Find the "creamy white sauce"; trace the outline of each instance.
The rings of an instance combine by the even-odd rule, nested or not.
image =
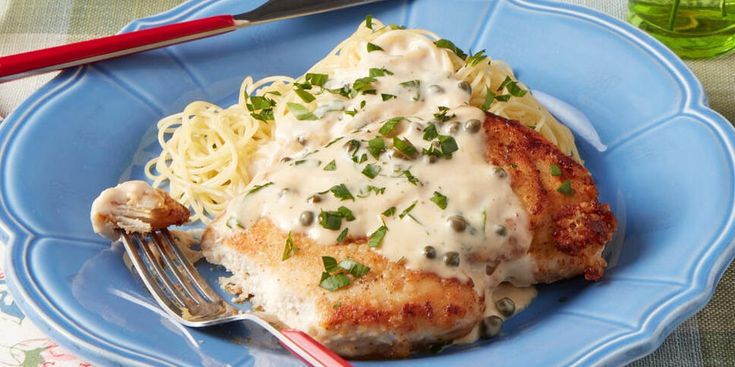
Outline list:
[[[247,191],[266,185],[254,192],[241,195],[231,201],[217,232],[230,233],[249,227],[264,216],[283,230],[303,233],[325,246],[334,245],[345,227],[350,238],[367,238],[384,226],[388,228],[385,236],[375,250],[391,261],[404,263],[407,268],[432,272],[444,277],[473,282],[476,291],[487,299],[486,315],[498,314],[494,307],[494,293],[501,282],[509,281],[518,287],[532,284],[533,263],[527,252],[532,239],[525,210],[510,186],[511,177],[485,161],[486,137],[482,129],[473,130],[464,127],[469,120],[484,121],[484,112],[469,105],[470,95],[454,76],[452,62],[425,37],[395,30],[373,41],[385,51],[363,52],[358,67],[338,68],[329,75],[326,88],[334,89],[368,76],[371,69],[384,69],[390,72],[376,78],[371,87],[376,94],[359,94],[349,99],[327,92],[315,93],[316,100],[310,104],[317,120],[309,121],[299,120],[291,113],[278,117],[274,141],[258,152],[256,161],[250,169],[257,173]],[[393,135],[410,141],[420,152],[431,147],[431,142],[424,139],[425,129],[434,123],[437,133],[455,139],[458,150],[431,163],[425,153],[414,159],[400,158],[393,146]],[[375,158],[368,150],[368,141],[380,136],[379,130],[388,119],[403,117],[390,136],[382,138],[387,150]],[[319,224],[319,213],[336,211],[343,206],[350,210],[355,220],[342,219],[340,229],[329,229]],[[338,198],[329,189],[343,184],[354,198],[345,200]],[[466,221],[466,228],[460,232],[452,228],[449,217],[460,216]],[[444,257],[453,252],[458,253],[459,265],[452,266],[445,264]],[[368,164],[381,169],[373,179],[362,173]],[[303,212],[311,212],[314,217],[313,223],[304,226],[299,220]],[[446,197],[446,207],[442,208],[431,200],[438,193]],[[447,107],[448,121],[439,121],[440,107]],[[426,245],[435,248],[435,258],[428,258],[425,254]],[[349,150],[345,145],[354,140],[360,143],[357,150]],[[514,295],[520,308],[528,297]],[[321,197],[319,203],[308,199],[314,195]],[[389,94],[396,97],[385,100],[381,94]],[[381,214],[395,207],[393,215]],[[333,162],[336,167],[332,170],[324,170]],[[417,180],[411,183],[406,171]]]

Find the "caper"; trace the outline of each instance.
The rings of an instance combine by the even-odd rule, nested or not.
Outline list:
[[[436,249],[432,246],[425,246],[423,250],[423,253],[426,258],[430,259],[434,259],[436,256]]]
[[[462,216],[456,215],[448,218],[449,223],[452,229],[457,232],[461,232],[465,230],[467,225],[467,222]]]
[[[429,87],[429,91],[432,93],[438,94],[442,94],[445,92],[444,88],[438,85],[432,85]]]
[[[300,137],[297,137],[297,142],[302,145],[306,145],[307,141],[306,137],[302,136],[298,136]]]
[[[495,225],[494,227],[494,231],[497,235],[502,236],[506,236],[507,234],[507,229],[505,226],[501,225]]]
[[[309,226],[313,223],[314,217],[314,213],[311,211],[303,211],[300,215],[299,219],[300,223],[304,226]]]
[[[472,92],[472,88],[470,84],[466,81],[461,81],[458,86],[460,86],[458,87],[467,93],[467,94],[471,94]]]
[[[468,120],[464,125],[464,128],[467,132],[472,133],[477,133],[480,129],[481,125],[481,121],[477,119],[470,119],[472,120]]]
[[[498,311],[502,316],[509,317],[513,315],[515,311],[515,305],[514,301],[507,297],[505,297],[500,299],[495,302],[495,306]]]
[[[503,323],[503,319],[497,316],[489,316],[484,318],[481,323],[480,328],[482,338],[490,338],[497,335],[500,331],[502,327]]]
[[[448,130],[449,134],[453,135],[457,133],[459,130],[461,124],[460,123],[455,121],[456,122],[453,122],[449,125]]]
[[[445,254],[443,258],[443,261],[445,265],[453,267],[459,266],[460,260],[459,252],[451,251]]]
[[[507,172],[501,167],[496,167],[494,170],[495,174],[500,178],[504,178],[507,177]]]
[[[322,197],[316,194],[311,196],[307,199],[308,202],[313,203],[318,203],[322,201]]]

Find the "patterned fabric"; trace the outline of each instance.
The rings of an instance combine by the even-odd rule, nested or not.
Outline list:
[[[131,20],[163,11],[179,4],[182,0],[0,0],[0,54],[5,55],[114,33]],[[680,326],[655,353],[631,365],[639,366],[735,366],[735,308],[732,304],[735,299],[735,267],[731,267],[724,276],[713,299],[703,311]],[[0,367],[73,366],[91,366],[85,362],[66,352],[36,329],[23,315],[8,292],[2,267],[4,254],[0,250]],[[735,54],[712,60],[686,62],[702,82],[709,96],[711,106],[731,121],[735,121]],[[6,115],[31,93],[51,78],[51,74],[0,85],[0,115]],[[623,0],[562,0],[567,2],[588,6],[620,18],[625,18],[627,1]]]

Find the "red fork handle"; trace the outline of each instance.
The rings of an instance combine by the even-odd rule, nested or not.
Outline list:
[[[231,15],[221,15],[121,34],[18,54],[0,57],[0,82],[21,78],[27,76],[131,54],[228,32],[236,29],[237,23]]]
[[[283,346],[306,363],[315,367],[352,367],[352,365],[338,355],[333,351],[327,348],[307,334],[301,331],[292,329],[284,329],[280,331],[284,337],[297,346],[301,350],[296,350],[287,344],[282,342]]]

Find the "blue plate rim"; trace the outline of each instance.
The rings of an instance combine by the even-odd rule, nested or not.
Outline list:
[[[716,285],[735,256],[735,209],[731,206],[730,215],[724,223],[719,236],[711,242],[709,251],[698,262],[694,269],[692,282],[669,301],[652,310],[637,329],[605,341],[573,364],[578,365],[615,365],[627,363],[653,352],[678,325],[704,307],[714,293]],[[46,307],[30,296],[29,291],[20,286],[20,278],[26,275],[18,273],[16,268],[9,266],[14,258],[25,259],[29,245],[41,238],[11,215],[5,200],[5,189],[0,187],[0,240],[6,247],[5,270],[9,288],[19,306],[32,321],[62,345],[90,361],[128,365],[145,365],[151,362],[166,363],[152,356],[141,354],[132,350],[97,339],[87,340],[66,329],[44,311]],[[666,66],[676,78],[685,96],[680,114],[693,116],[713,130],[727,151],[730,165],[735,167],[735,130],[725,118],[710,108],[701,84],[684,62],[663,45],[637,28],[606,14],[582,6],[548,0],[506,0],[516,5],[538,11],[556,13],[585,19],[622,36],[632,43],[642,48],[652,57]],[[87,67],[79,67],[61,73],[33,94],[8,116],[0,126],[0,167],[7,158],[6,151],[16,130],[27,115],[46,100],[53,97],[53,93],[80,80],[86,72]],[[173,22],[214,4],[217,0],[189,0],[174,8],[159,14],[135,20],[123,27],[121,33]],[[35,291],[48,306],[54,303]]]

